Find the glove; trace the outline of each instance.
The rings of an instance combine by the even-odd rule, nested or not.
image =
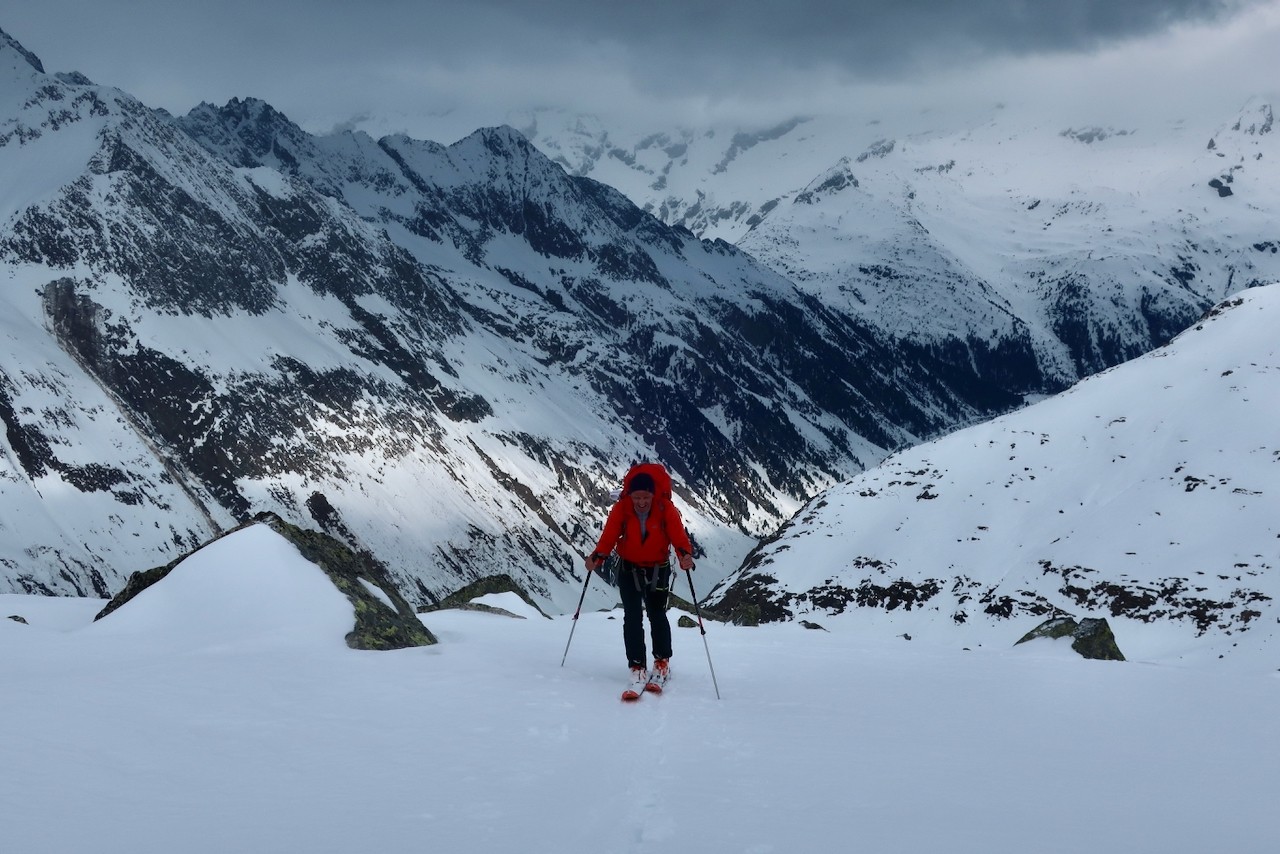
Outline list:
[[[594,552],[585,558],[585,566],[588,571],[598,571],[603,564],[605,559],[601,554]]]
[[[692,555],[685,553],[679,553],[678,556],[679,565],[682,570],[691,571],[696,568],[694,562]]]

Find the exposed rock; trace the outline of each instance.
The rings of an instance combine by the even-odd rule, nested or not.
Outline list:
[[[382,650],[431,645],[438,641],[418,619],[412,607],[401,595],[382,564],[366,551],[357,552],[329,535],[291,525],[272,513],[263,513],[254,520],[267,524],[295,545],[303,555],[324,570],[355,607],[356,621],[354,630],[346,636],[347,645],[355,649]],[[367,582],[379,588],[395,606],[393,611],[362,582]]]
[[[689,614],[700,615],[704,621],[723,622],[728,622],[727,618],[720,613],[711,611],[700,605],[696,608],[693,603],[672,592],[668,598],[668,606]]]
[[[756,626],[763,622],[785,621],[793,616],[787,606],[791,600],[787,595],[775,596],[772,587],[778,583],[775,577],[761,573],[746,576],[723,593],[718,602],[719,609],[734,625]]]
[[[478,610],[515,617],[519,616],[503,609],[472,602],[472,600],[485,595],[509,592],[514,593],[523,601],[544,617],[550,618],[534,601],[530,595],[510,576],[505,573],[485,577],[471,583],[443,598],[438,603],[420,609],[421,613],[432,611],[450,609]]]
[[[142,592],[168,575],[170,571],[189,556],[193,551],[180,557],[165,565],[132,573],[129,577],[124,588],[111,599],[104,608],[95,615],[94,621],[100,620],[122,607]]]
[[[1098,618],[1085,618],[1078,621],[1070,617],[1055,617],[1044,622],[1021,638],[1015,645],[1038,639],[1056,639],[1068,637],[1073,638],[1071,648],[1084,658],[1101,660],[1124,661],[1125,657],[1119,649],[1111,629],[1106,619]]]
[[[22,624],[27,625],[28,621],[20,615],[9,615],[8,619],[9,619]]]

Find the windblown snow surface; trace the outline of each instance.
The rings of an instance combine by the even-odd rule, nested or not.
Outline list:
[[[270,529],[259,524],[217,541],[180,564],[167,578],[96,624],[101,601],[0,595],[0,614],[23,614],[29,624],[0,618],[0,824],[5,850],[19,852],[346,852],[408,850],[455,852],[876,852],[1275,851],[1280,842],[1275,816],[1280,678],[1269,670],[1083,660],[1053,642],[965,651],[867,636],[849,628],[811,632],[792,622],[753,628],[708,624],[705,647],[697,629],[677,628],[673,681],[666,694],[622,704],[624,665],[617,611],[546,619],[508,593],[484,600],[521,616],[450,610],[423,615],[439,645],[395,652],[356,652],[343,645],[353,611],[324,575]]]

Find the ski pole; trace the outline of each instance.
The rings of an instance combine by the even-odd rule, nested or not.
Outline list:
[[[593,570],[587,569],[581,596],[576,610],[573,616],[573,621],[561,665],[563,667],[565,663],[577,621],[579,617]]]
[[[692,582],[691,569],[685,569],[691,594],[691,599],[694,606],[699,628],[701,633],[716,696],[719,701],[720,698],[717,682],[706,638],[706,632],[701,615],[697,597]]]

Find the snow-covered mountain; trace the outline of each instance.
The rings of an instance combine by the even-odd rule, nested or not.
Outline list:
[[[1048,125],[1020,110],[1001,108],[968,125],[930,115],[892,126],[867,117],[801,117],[770,128],[652,132],[603,127],[587,118],[547,110],[521,117],[516,124],[572,174],[590,175],[616,186],[658,217],[743,248],[830,307],[897,338],[905,352],[922,350],[974,365],[979,383],[995,378],[1058,387],[1162,345],[1221,298],[1244,288],[1280,280],[1280,237],[1276,230],[1280,175],[1268,165],[1280,157],[1272,103],[1257,100],[1216,116],[1136,121],[1133,126]]]
[[[0,355],[0,417],[4,422],[0,578],[8,590],[110,594],[130,572],[158,565],[259,511],[323,530],[381,559],[408,599],[420,605],[494,570],[508,571],[555,609],[575,601],[577,555],[591,544],[610,489],[631,461],[656,458],[671,466],[708,584],[734,570],[751,548],[818,492],[933,434],[990,417],[1166,339],[1224,293],[1264,280],[1280,241],[1261,237],[1275,195],[1253,167],[1275,138],[1264,118],[1227,127],[1206,152],[1217,170],[1205,213],[1178,221],[1213,224],[1189,261],[1152,226],[1151,268],[1177,272],[1133,280],[1131,260],[1090,273],[1100,231],[1091,217],[1109,194],[1090,184],[1049,227],[1061,260],[1044,306],[1041,269],[1018,260],[1045,257],[1040,243],[1002,261],[1015,238],[968,239],[980,231],[1004,235],[1016,209],[1044,215],[1050,192],[1031,183],[995,212],[973,204],[990,156],[947,196],[958,168],[911,167],[911,180],[936,187],[898,186],[888,168],[926,140],[865,146],[862,158],[818,160],[832,141],[803,122],[733,139],[710,160],[706,139],[652,139],[644,150],[670,181],[695,160],[713,180],[761,176],[737,240],[766,260],[645,213],[624,194],[552,160],[511,127],[484,129],[448,147],[398,136],[309,135],[264,102],[238,99],[176,118],[76,74],[48,74],[31,53],[0,36],[0,264],[5,334]],[[766,169],[768,152],[800,133],[817,145]],[[1092,131],[1053,139],[1077,152],[1112,140]],[[1130,197],[1122,194],[1131,243],[1146,245]],[[1252,213],[1219,220],[1224,203]],[[1139,331],[1111,342],[1109,328]],[[846,282],[852,264],[866,281]]]
[[[5,429],[0,558],[7,590],[107,594],[131,572],[164,563],[220,530],[264,510],[334,535],[384,561],[408,598],[420,604],[500,568],[558,608],[574,600],[576,557],[590,545],[611,488],[631,461],[656,458],[670,465],[709,580],[721,576],[817,491],[940,429],[1007,409],[1027,391],[1024,383],[975,385],[971,366],[927,353],[902,353],[873,327],[828,307],[741,251],[664,224],[599,182],[569,176],[509,127],[483,130],[449,147],[399,137],[309,136],[264,102],[237,100],[177,119],[75,74],[51,75],[7,35],[0,42],[0,250],[5,322],[0,403]]]
[[[826,624],[844,621],[902,636],[933,638],[960,645],[1011,643],[1036,620],[1064,614],[1110,619],[1122,651],[1142,657],[1157,648],[1172,659],[1181,648],[1188,657],[1243,656],[1255,664],[1280,656],[1280,527],[1274,500],[1280,492],[1280,447],[1275,428],[1276,401],[1280,399],[1280,286],[1268,286],[1229,299],[1166,347],[1079,383],[1067,392],[1013,413],[893,455],[879,466],[819,496],[709,597],[726,612],[757,615],[764,621],[804,617]]]

